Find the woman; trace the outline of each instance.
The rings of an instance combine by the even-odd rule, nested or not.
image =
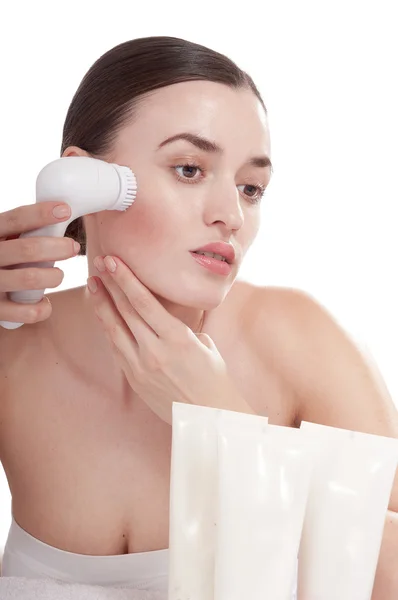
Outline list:
[[[259,228],[261,200],[271,178],[270,143],[266,108],[252,80],[229,59],[207,48],[177,38],[155,37],[129,41],[107,52],[88,71],[71,102],[64,128],[61,156],[89,156],[131,167],[138,180],[137,201],[124,213],[108,211],[87,215],[70,225],[63,240],[24,241],[9,238],[56,220],[49,212],[58,202],[22,207],[1,216],[0,227],[1,291],[57,287],[63,274],[55,269],[9,271],[3,267],[31,260],[60,260],[73,255],[70,237],[79,242],[98,287],[96,294],[82,287],[49,294],[50,301],[33,308],[2,301],[0,319],[28,322],[21,329],[0,331],[1,398],[0,438],[1,458],[11,489],[13,520],[4,556],[3,575],[48,576],[70,581],[109,585],[121,583],[148,589],[166,589],[171,431],[171,402],[175,400],[267,415],[271,423],[294,427],[303,420],[394,437],[398,435],[397,413],[383,385],[374,376],[355,347],[324,310],[305,294],[294,290],[259,287],[236,280],[240,265]],[[392,552],[398,549],[397,515],[391,512],[391,525],[386,528],[376,584],[383,593],[398,589],[397,579],[393,581]],[[224,255],[229,265],[194,252],[216,242],[213,252]],[[113,273],[105,270],[104,257],[113,257],[118,269]],[[391,498],[390,511],[398,510],[398,479]]]

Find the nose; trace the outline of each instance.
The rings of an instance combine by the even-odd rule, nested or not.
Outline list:
[[[212,191],[209,195],[208,201],[206,206],[205,215],[206,224],[209,225],[222,222],[229,231],[238,230],[242,227],[244,220],[244,215],[242,209],[240,195],[236,187],[224,186],[223,189],[214,187]]]

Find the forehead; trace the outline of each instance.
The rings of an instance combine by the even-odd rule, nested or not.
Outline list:
[[[246,151],[256,153],[265,152],[269,154],[270,148],[268,121],[262,104],[250,89],[233,89],[223,84],[206,81],[190,81],[171,85],[154,91],[142,98],[136,108],[134,120],[127,128],[130,139],[142,136],[146,143],[157,146],[163,139],[176,133],[188,131],[213,140],[225,148],[238,145]]]

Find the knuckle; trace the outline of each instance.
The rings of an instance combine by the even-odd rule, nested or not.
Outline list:
[[[44,300],[37,304],[38,305],[33,305],[28,308],[27,317],[28,318],[24,320],[28,323],[34,323],[38,321],[42,320],[45,315],[49,316],[52,312],[52,308],[51,304],[48,300]]]
[[[54,219],[53,210],[55,206],[61,202],[57,201],[54,201],[52,202],[41,202],[37,204],[39,209],[39,219],[47,222],[50,219],[52,222]]]
[[[151,373],[155,373],[162,370],[163,369],[165,365],[165,361],[162,357],[152,354],[147,357],[146,363],[148,369]]]
[[[137,317],[137,311],[135,307],[129,302],[127,302],[127,303],[123,305],[123,311],[125,311],[127,315],[127,318],[130,317],[132,318]]]
[[[20,240],[21,248],[22,262],[28,262],[32,258],[36,256],[38,252],[39,240],[32,238],[22,238]]]
[[[39,320],[41,315],[42,311],[39,306],[32,306],[28,308],[27,313],[26,322],[29,323],[34,323]]]
[[[10,231],[12,233],[10,234],[15,234],[20,228],[20,220],[18,216],[18,211],[13,210],[7,212],[3,215],[5,219],[6,227],[6,229]]]
[[[139,365],[136,365],[136,366],[134,370],[134,380],[140,385],[144,385],[148,383],[148,372]]]
[[[142,310],[142,311],[146,311],[150,306],[150,299],[144,294],[139,294],[133,298],[133,302],[132,303],[135,308],[139,311]]]
[[[53,209],[63,201],[57,200],[51,200],[53,201],[40,202],[35,204],[35,208],[37,211],[35,215],[35,219],[39,222],[52,224],[54,220]]]
[[[108,329],[108,333],[110,337],[112,340],[116,340],[122,332],[122,328],[120,324],[116,322],[112,323],[109,323],[107,329]]]
[[[32,268],[28,268],[24,270],[23,277],[23,285],[28,287],[25,289],[38,289],[39,284],[40,280],[40,270],[38,269]]]

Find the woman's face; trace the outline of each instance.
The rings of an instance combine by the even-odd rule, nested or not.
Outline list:
[[[267,159],[270,155],[269,131],[265,111],[252,91],[235,90],[221,84],[204,81],[194,81],[172,85],[153,92],[141,104],[133,122],[120,131],[114,145],[114,152],[105,160],[130,167],[137,179],[137,198],[126,212],[110,211],[95,213],[84,218],[88,239],[88,257],[90,262],[97,254],[119,256],[155,295],[175,304],[209,310],[222,302],[232,285],[244,256],[255,238],[260,223],[261,189],[269,184],[271,169]],[[225,241],[234,247],[236,257],[229,275],[216,274],[200,265],[190,252],[210,243]],[[215,151],[183,139],[165,143],[167,139],[182,133],[199,136],[219,146],[220,150]],[[266,166],[252,165],[250,160],[261,156]]]

